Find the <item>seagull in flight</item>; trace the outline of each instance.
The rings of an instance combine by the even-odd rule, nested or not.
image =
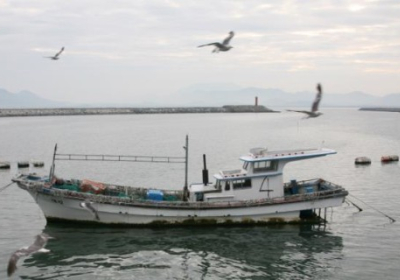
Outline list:
[[[8,263],[7,273],[9,277],[16,271],[17,267],[17,263],[19,259],[19,258],[33,254],[39,252],[49,252],[49,250],[45,249],[44,248],[48,240],[49,239],[54,237],[51,237],[45,233],[40,233],[42,234],[37,235],[33,244],[28,247],[24,247],[14,252],[11,256]]]
[[[97,221],[100,221],[100,218],[99,218],[97,210],[92,206],[93,202],[87,199],[85,201],[80,203],[80,207],[81,207],[87,210],[94,216]]]
[[[53,60],[58,60],[60,55],[64,50],[64,47],[62,47],[60,51],[53,56],[47,57],[44,58],[49,58]]]
[[[235,35],[233,31],[230,31],[228,37],[224,39],[225,40],[221,43],[218,42],[206,44],[198,46],[198,47],[211,46],[211,45],[215,46],[214,50],[211,52],[215,53],[214,52],[224,51],[228,51],[233,47],[229,45],[230,40],[233,38],[234,34]]]
[[[287,110],[287,111],[303,113],[307,115],[306,118],[314,118],[319,116],[323,114],[322,113],[318,111],[320,100],[321,102],[322,96],[322,89],[321,84],[317,84],[317,91],[318,91],[314,101],[311,108],[311,111],[299,110]]]

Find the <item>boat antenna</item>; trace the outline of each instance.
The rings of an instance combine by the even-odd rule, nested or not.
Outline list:
[[[185,146],[183,147],[185,151],[185,178],[183,192],[183,200],[186,201],[187,201],[188,193],[188,154],[189,144],[188,135],[186,135],[186,137]]]
[[[203,183],[205,186],[208,185],[209,181],[208,171],[206,165],[206,156],[207,155],[203,154],[203,161],[204,167],[202,172],[203,182]]]

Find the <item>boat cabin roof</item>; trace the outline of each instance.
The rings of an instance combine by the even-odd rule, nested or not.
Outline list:
[[[259,148],[251,149],[249,154],[244,156],[240,157],[240,160],[247,162],[272,161],[270,160],[295,160],[299,159],[316,157],[323,156],[330,154],[336,154],[335,150],[325,148],[319,149],[315,148],[309,149],[285,150],[277,151],[267,151],[267,149]]]

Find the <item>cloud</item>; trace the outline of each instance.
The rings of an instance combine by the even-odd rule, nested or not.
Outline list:
[[[371,86],[371,73],[394,73],[399,69],[400,43],[400,3],[396,0],[373,1],[369,0],[323,0],[319,1],[275,0],[266,2],[261,0],[235,1],[228,0],[214,1],[209,0],[199,1],[152,0],[144,1],[116,0],[47,1],[39,0],[0,0],[0,50],[3,55],[0,60],[8,69],[0,69],[0,86],[15,91],[27,89],[40,93],[71,98],[84,97],[91,88],[97,92],[89,97],[99,96],[105,99],[116,97],[119,93],[110,96],[106,89],[117,87],[121,93],[120,98],[131,96],[130,89],[137,88],[150,98],[163,87],[167,93],[191,83],[226,82],[240,82],[247,85],[256,84],[263,87],[296,87],[300,90],[309,87],[308,82],[320,77],[328,77],[344,75],[355,77],[348,85],[349,89],[367,91]],[[232,29],[236,34],[231,43],[234,48],[226,53],[211,54],[211,48],[198,49],[197,45],[213,42],[221,42]],[[42,56],[53,55],[63,45],[67,49],[59,62],[43,64]],[[386,78],[381,88],[382,92],[394,92],[399,89],[397,80],[390,81]],[[47,71],[55,71],[53,67],[62,68],[63,74],[53,77],[54,83],[47,83]],[[344,89],[340,82],[332,83],[337,92]],[[73,93],[71,93],[71,82],[75,82]],[[109,78],[99,78],[106,72]],[[96,78],[81,78],[89,74]],[[70,77],[69,81],[60,77]],[[264,79],[265,75],[274,78]]]

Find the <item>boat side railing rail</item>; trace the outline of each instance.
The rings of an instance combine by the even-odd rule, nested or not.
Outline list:
[[[181,157],[159,156],[148,156],[126,155],[99,155],[93,154],[89,155],[83,154],[64,154],[56,153],[54,159],[57,161],[67,160],[76,161],[109,161],[132,162],[141,162],[164,163],[185,163],[185,157]]]
[[[188,164],[189,142],[188,135],[186,135],[185,144],[182,148],[186,151],[184,156],[148,156],[126,155],[87,154],[73,154],[57,153],[57,144],[55,145],[52,162],[49,175],[50,181],[55,177],[55,162],[58,161],[102,161],[125,162],[142,162],[151,163],[184,164],[185,166],[184,190],[187,191],[188,185]],[[185,194],[184,197],[188,197]]]
[[[26,188],[32,190],[57,197],[83,200],[88,199],[95,203],[116,204],[118,205],[144,207],[180,209],[207,209],[230,208],[255,207],[277,204],[288,203],[292,203],[306,201],[313,201],[337,197],[345,197],[348,193],[345,189],[338,185],[327,182],[333,186],[332,188],[312,193],[305,193],[287,196],[271,198],[266,198],[242,201],[208,202],[196,202],[174,201],[156,201],[144,199],[139,199],[131,197],[118,197],[92,194],[90,193],[79,192],[62,189],[44,187],[42,183],[31,182]]]
[[[342,187],[338,185],[320,178],[316,178],[312,179],[290,182],[284,184],[284,189],[287,189],[296,186],[300,188],[303,188],[307,186],[315,186],[317,187],[317,191],[321,191],[327,189],[331,189],[340,188]]]

